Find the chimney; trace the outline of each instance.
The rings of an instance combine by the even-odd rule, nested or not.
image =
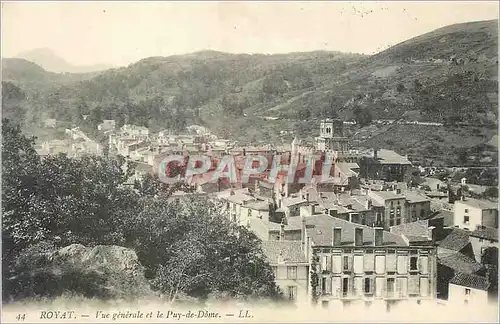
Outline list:
[[[435,235],[434,236],[435,228],[434,226],[429,226],[428,229],[428,238],[433,241],[434,241]]]
[[[279,238],[281,242],[282,241],[284,240],[285,230],[284,231],[285,226],[282,222],[280,225],[280,234]]]
[[[362,246],[363,244],[363,228],[355,228],[355,236],[354,240],[355,246]]]
[[[370,210],[372,206],[372,202],[371,199],[367,199],[365,203],[365,209]]]
[[[379,149],[375,148],[373,150],[373,156],[375,160],[378,159],[378,150]]]
[[[247,149],[243,148],[243,156],[246,156],[246,150]]]
[[[342,239],[341,234],[342,228],[338,227],[333,227],[332,234],[333,234],[332,243],[333,246],[340,246],[342,241],[340,240]]]
[[[383,244],[383,228],[379,227],[375,227],[374,230],[374,245],[377,246],[382,246]]]

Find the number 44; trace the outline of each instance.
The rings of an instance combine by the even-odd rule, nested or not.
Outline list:
[[[25,319],[25,314],[18,314],[16,317],[17,320],[20,321],[24,321]]]

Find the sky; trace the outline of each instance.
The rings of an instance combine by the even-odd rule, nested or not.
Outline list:
[[[2,57],[13,57],[22,52],[38,48],[48,48],[72,64],[78,65],[105,64],[124,66],[149,56],[167,56],[211,49],[231,53],[281,53],[320,50],[373,54],[408,39],[450,24],[472,21],[498,19],[499,6],[497,1],[489,2],[472,1],[420,2],[325,2],[256,2],[200,2],[73,2],[17,2],[2,2],[1,37]]]

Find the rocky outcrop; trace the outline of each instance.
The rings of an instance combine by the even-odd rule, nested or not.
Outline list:
[[[115,298],[137,297],[143,295],[149,295],[151,292],[147,281],[144,275],[144,268],[139,262],[137,255],[133,250],[118,246],[103,246],[101,245],[91,248],[78,244],[74,244],[60,249],[52,254],[52,259],[53,267],[63,272],[66,269],[76,269],[84,275],[88,275],[99,278],[100,287],[95,287],[105,296]]]

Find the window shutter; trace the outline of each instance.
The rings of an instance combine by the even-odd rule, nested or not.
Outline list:
[[[340,255],[333,255],[332,258],[332,272],[335,273],[341,273],[342,271],[342,256]]]
[[[374,271],[374,266],[375,262],[374,258],[375,258],[374,254],[365,254],[363,258],[364,262],[364,271]]]
[[[411,294],[418,294],[420,293],[419,288],[419,278],[416,276],[410,276],[408,284],[408,292]]]
[[[331,260],[332,260],[329,256],[325,256],[326,262],[326,266],[325,270],[330,271],[331,271],[332,267]]]
[[[361,255],[355,255],[354,258],[354,273],[359,274],[360,274],[364,273],[363,258],[363,256]]]
[[[386,257],[386,271],[391,272],[395,272],[396,270],[396,254],[388,254]]]
[[[397,258],[398,260],[397,264],[397,268],[398,274],[406,274],[407,272],[407,267],[408,263],[407,256],[398,256]]]
[[[383,292],[385,288],[385,278],[376,278],[375,285],[375,293],[376,297],[381,297],[383,296]]]
[[[420,295],[424,297],[427,297],[429,294],[429,282],[428,278],[421,278],[420,281]]]
[[[326,280],[326,293],[328,294],[332,293],[332,279],[331,277],[327,277]]]
[[[327,269],[327,256],[322,256],[321,272],[322,271],[328,270]]]
[[[397,290],[399,294],[400,297],[406,297],[407,295],[407,287],[408,281],[407,283],[407,278],[397,278]]]
[[[332,295],[337,298],[340,297],[341,287],[341,277],[333,277],[332,280],[332,288],[331,286]]]
[[[354,280],[354,287],[355,295],[357,296],[361,296],[363,293],[363,278],[361,277],[355,277]]]
[[[428,263],[429,265],[428,257],[426,256],[422,256],[419,261],[420,261],[419,269],[421,274],[428,274]]]
[[[385,256],[376,256],[375,259],[376,273],[379,274],[384,274],[385,272]]]

